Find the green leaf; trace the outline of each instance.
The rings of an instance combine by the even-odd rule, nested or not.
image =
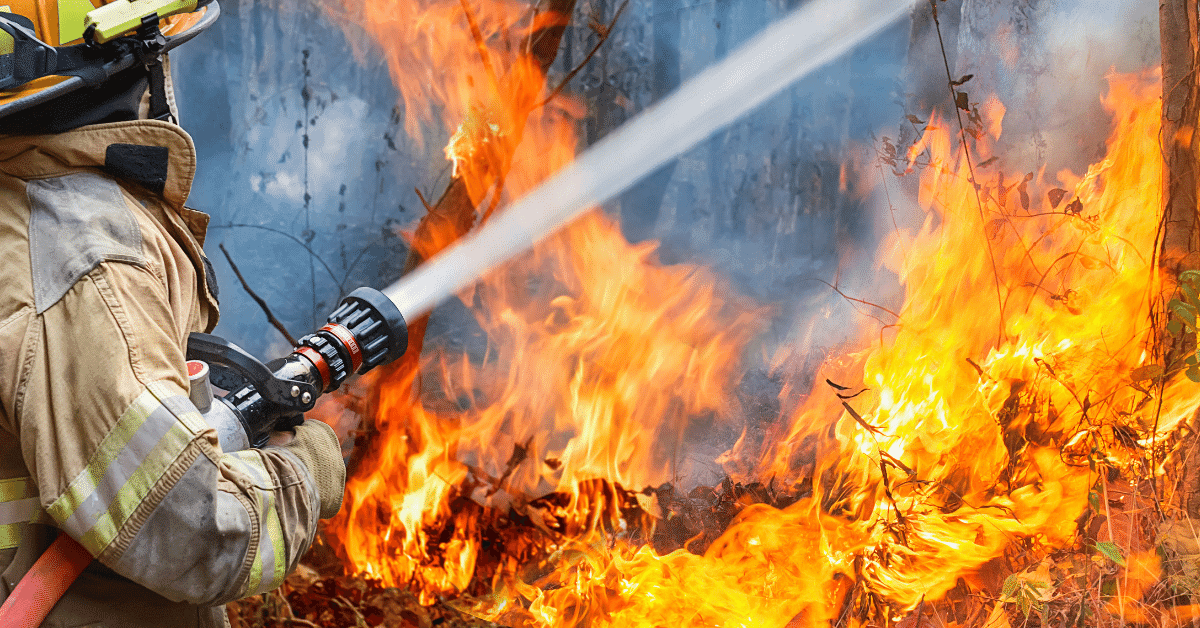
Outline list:
[[[1006,578],[1003,584],[1002,597],[1011,599],[1016,591],[1020,582],[1015,573]]]
[[[1187,304],[1173,300],[1168,304],[1172,311],[1185,323],[1194,329],[1196,326],[1196,308]]]
[[[1186,270],[1180,273],[1179,278],[1182,283],[1186,283],[1195,284],[1200,283],[1200,270]]]
[[[1126,562],[1118,546],[1114,543],[1106,541],[1104,542],[1097,542],[1095,546],[1098,552],[1112,562],[1122,567],[1126,566]],[[1200,371],[1197,372],[1198,376],[1200,376]]]
[[[1100,512],[1100,497],[1099,493],[1095,491],[1091,491],[1088,495],[1088,501],[1090,509],[1094,512]]]
[[[1179,320],[1175,319],[1171,319],[1167,325],[1167,332],[1173,336],[1178,336],[1182,334],[1183,329],[1182,324]]]
[[[1188,284],[1180,285],[1180,289],[1186,298],[1185,303],[1194,306],[1198,303],[1200,303],[1200,296],[1198,296],[1195,288]]]
[[[1193,382],[1200,383],[1200,367],[1192,366],[1185,372],[1186,376]]]

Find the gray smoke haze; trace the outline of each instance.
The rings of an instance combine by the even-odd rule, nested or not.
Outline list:
[[[1099,102],[1106,91],[1109,72],[1128,73],[1155,68],[1159,63],[1158,4],[1129,0],[1111,2],[1012,0],[950,0],[939,3],[939,22],[946,55],[944,60],[929,5],[921,2],[915,8],[902,72],[905,112],[927,121],[935,112],[957,132],[957,120],[948,95],[946,64],[955,80],[972,75],[959,89],[967,93],[971,103],[984,103],[994,94],[1006,106],[1002,137],[994,151],[1000,158],[992,168],[1009,172],[1044,172],[1050,182],[1061,168],[1081,173],[1103,156],[1112,121]],[[875,269],[873,249],[886,233],[896,228],[916,230],[926,218],[915,202],[919,174],[896,178],[885,169],[864,169],[861,186],[874,191],[862,208],[866,227],[851,247],[845,245],[839,256],[839,276],[844,290],[895,310],[902,305],[903,291],[891,274]],[[795,331],[789,341],[801,348],[835,344],[852,336],[852,330],[878,328],[881,324],[863,313],[880,313],[829,295],[814,295],[819,308],[797,308]],[[916,139],[911,126],[898,115],[878,128],[878,137],[892,137],[901,146]]]
[[[226,0],[218,26],[172,55],[184,126],[193,134],[201,160],[190,204],[214,216],[206,248],[222,285],[222,321],[216,332],[263,357],[275,357],[288,349],[235,279],[216,245],[224,243],[251,284],[296,336],[313,329],[343,295],[359,285],[386,286],[399,276],[407,248],[398,232],[413,228],[424,210],[414,188],[434,198],[450,177],[436,132],[423,143],[407,136],[387,68],[365,37],[348,42],[341,25],[333,24],[314,5]],[[912,20],[898,23],[656,172],[607,206],[631,241],[659,240],[662,260],[714,266],[738,290],[775,307],[763,345],[751,348],[744,393],[753,400],[773,399],[779,385],[766,374],[769,358],[781,345],[812,356],[811,367],[824,351],[889,317],[840,297],[822,282],[896,310],[903,291],[873,260],[877,244],[888,231],[921,223],[914,199],[916,176],[897,179],[878,160],[882,137],[904,141],[907,114],[951,113],[942,58],[926,3],[918,3]],[[1144,2],[1053,2],[1026,0],[949,0],[938,4],[952,74],[975,76],[963,87],[976,102],[995,92],[1006,104],[1004,166],[1019,171],[1082,169],[1101,152],[1110,124],[1098,102],[1109,67],[1125,73],[1158,63],[1157,5]],[[588,106],[578,130],[582,145],[594,142],[799,4],[799,0],[631,0],[611,38],[569,86]],[[581,1],[548,82],[555,84],[584,58],[598,39],[588,19],[606,23],[621,4],[616,0]],[[476,323],[460,302],[451,302],[434,312],[430,344],[475,351],[483,343]],[[699,438],[687,452],[689,481],[711,484],[720,472],[711,462],[726,436]]]
[[[209,248],[225,289],[221,332],[255,352],[284,349],[255,306],[242,292],[215,245],[223,241],[254,287],[296,334],[313,326],[343,294],[359,284],[384,286],[396,278],[405,248],[396,231],[414,226],[423,210],[414,188],[434,197],[449,176],[439,144],[431,142],[423,149],[403,132],[386,67],[367,50],[358,63],[339,26],[327,22],[320,11],[228,0],[218,26],[173,56],[184,125],[195,137],[201,161],[191,203],[214,216]],[[908,26],[897,25],[666,167],[607,208],[621,217],[628,238],[663,240],[666,261],[700,261],[721,268],[742,289],[762,299],[811,289],[800,279],[819,272],[831,277],[840,240],[852,237],[866,225],[857,202],[838,191],[838,174],[851,146],[899,115],[899,76]],[[585,143],[595,141],[796,5],[795,1],[735,0],[690,3],[679,0],[632,0],[611,39],[570,86],[590,106],[579,132]],[[581,61],[597,40],[587,19],[610,20],[619,3],[598,0],[581,4],[552,73],[552,83]],[[437,318],[452,326],[463,321],[454,314]]]

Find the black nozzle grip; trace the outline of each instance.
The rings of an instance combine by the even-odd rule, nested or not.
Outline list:
[[[328,319],[329,323],[342,325],[351,331],[358,342],[362,353],[362,363],[356,373],[364,373],[379,365],[390,363],[404,354],[408,345],[408,334],[406,321],[394,303],[380,291],[369,287],[360,287],[345,297]]]

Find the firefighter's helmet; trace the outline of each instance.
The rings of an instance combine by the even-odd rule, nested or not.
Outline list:
[[[150,100],[163,98],[161,58],[166,52],[198,34],[212,24],[219,15],[219,4],[212,0],[0,0],[0,126],[11,127],[12,118],[27,118],[31,112],[25,111],[49,103],[83,88],[99,89],[116,77],[128,84],[131,74],[149,86]],[[162,104],[158,102],[158,117],[164,117]],[[73,104],[65,109],[79,109]]]

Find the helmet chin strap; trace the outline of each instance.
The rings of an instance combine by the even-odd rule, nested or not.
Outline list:
[[[169,54],[163,53],[160,66],[162,77],[161,86],[156,86],[152,67],[147,65],[148,77],[147,88],[141,99],[137,113],[137,119],[153,119],[167,121],[179,125],[179,110],[176,102],[170,63]],[[161,90],[161,97],[155,97],[156,90]]]
[[[147,114],[150,119],[166,121],[173,123],[178,123],[171,106],[171,100],[168,96],[169,82],[168,74],[169,66],[162,57],[156,56],[145,64],[148,74],[148,83],[149,105]]]

